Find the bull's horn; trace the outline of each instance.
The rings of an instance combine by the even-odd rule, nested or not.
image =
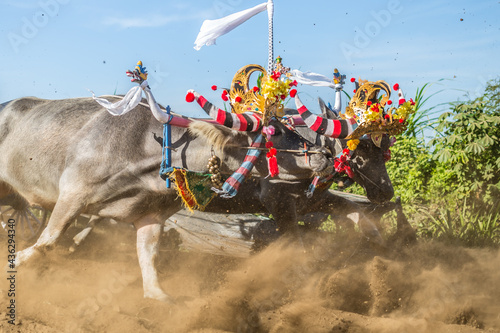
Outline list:
[[[216,107],[205,99],[202,95],[193,90],[189,90],[187,95],[193,94],[194,98],[197,102],[209,116],[215,120],[220,124],[235,130],[241,131],[254,132],[259,130],[261,122],[260,118],[253,114],[238,114],[225,111],[220,109]]]
[[[319,134],[334,138],[344,139],[351,134],[354,130],[356,126],[356,122],[354,118],[338,120],[330,119],[326,119],[322,117],[316,115],[310,112],[302,103],[296,94],[295,100],[297,109],[300,115],[308,127]]]

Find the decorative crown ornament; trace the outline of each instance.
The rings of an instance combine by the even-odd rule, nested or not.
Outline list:
[[[146,67],[143,67],[142,61],[138,61],[133,71],[128,70],[126,71],[126,75],[132,78],[131,82],[143,83],[142,82],[147,80],[148,74]]]
[[[260,114],[265,126],[271,117],[282,118],[284,115],[284,100],[289,96],[294,97],[297,91],[291,88],[298,83],[289,79],[288,68],[282,65],[282,59],[278,57],[272,75],[268,75],[262,66],[254,64],[247,65],[238,70],[232,81],[231,88],[228,94],[225,90],[222,95],[222,99],[230,101],[232,112],[239,114],[249,112]],[[250,89],[249,84],[250,76],[255,72],[260,72],[257,82],[257,86]]]
[[[340,116],[345,119],[354,118],[359,126],[346,139],[357,139],[366,134],[370,134],[374,143],[379,146],[383,134],[387,134],[391,136],[402,133],[406,128],[406,119],[415,112],[413,100],[407,101],[405,99],[403,93],[398,84],[393,85],[393,89],[398,92],[399,102],[398,107],[390,107],[392,105],[391,96],[391,89],[387,82],[383,81],[370,82],[361,80],[357,83],[354,78],[350,81],[356,84],[355,94],[351,99],[344,113]],[[379,92],[384,90],[385,94],[379,97]],[[386,111],[386,105],[389,107]]]

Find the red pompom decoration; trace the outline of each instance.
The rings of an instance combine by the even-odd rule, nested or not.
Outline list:
[[[352,91],[354,92],[355,93],[356,93],[356,89]]]
[[[391,99],[390,101],[389,99],[387,102],[387,105],[391,105],[392,103]]]
[[[266,149],[267,147],[268,149],[273,147],[273,142],[271,141],[267,141],[265,145]]]
[[[399,121],[401,123],[405,122],[404,121],[404,119],[400,118]]]
[[[356,80],[355,78],[351,78],[350,80],[353,84]]]
[[[273,177],[279,174],[279,171],[276,157],[275,156],[268,158],[268,165],[270,176]]]
[[[286,98],[286,95],[282,95],[279,97],[283,100],[287,99]]]
[[[369,100],[366,104],[367,106],[371,106],[372,104],[371,100],[370,102]]]
[[[276,156],[277,152],[276,148],[270,148],[269,152],[271,155],[272,156]]]
[[[254,85],[253,90],[255,92],[259,91],[259,89],[256,85],[255,87]]]
[[[334,167],[337,172],[341,172],[343,170],[342,166],[343,167],[342,163],[339,159],[335,159],[334,162]]]
[[[350,152],[351,151],[347,148],[346,148],[344,149],[343,150],[343,155],[348,155]]]
[[[227,90],[223,90],[222,95],[227,95],[228,93],[228,91]]]
[[[222,94],[221,97],[223,101],[228,101],[228,99],[227,94]]]
[[[238,95],[235,99],[235,102],[240,103],[242,100],[243,99],[239,96]]]
[[[291,87],[294,86],[298,86],[296,85],[298,84],[296,80],[294,80],[294,81],[289,83],[290,88]]]
[[[345,171],[349,178],[350,177],[351,179],[354,178],[354,174],[351,168],[349,167],[351,166],[346,166]]]
[[[396,83],[393,87],[394,90],[399,90],[399,84]]]
[[[186,99],[186,101],[190,103],[194,101],[195,99],[195,97],[193,93],[192,92],[188,92],[185,99]]]
[[[290,89],[290,97],[294,98],[296,96],[297,92],[297,91],[296,89],[292,89],[291,91]]]
[[[212,85],[211,89],[214,91],[217,90],[217,86],[216,85]]]
[[[383,117],[385,117],[385,119],[390,119],[390,115],[387,114]]]

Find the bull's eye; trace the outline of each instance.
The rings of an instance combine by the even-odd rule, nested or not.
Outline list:
[[[274,135],[281,135],[283,134],[283,130],[280,128],[276,128],[275,133],[274,131]]]

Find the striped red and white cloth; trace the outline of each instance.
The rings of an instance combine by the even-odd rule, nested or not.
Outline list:
[[[253,168],[259,156],[261,151],[258,149],[249,149],[242,164],[225,182],[222,187],[222,191],[216,188],[211,189],[224,198],[230,198],[234,197],[237,193],[240,186]],[[263,140],[263,135],[259,134],[254,140],[251,145],[251,147],[256,148],[261,148]]]
[[[248,113],[240,114],[233,113],[225,111],[216,107],[205,99],[203,96],[196,92],[192,90],[190,90],[194,95],[197,102],[202,108],[211,118],[215,120],[220,124],[235,130],[241,131],[254,132],[258,131],[261,125],[261,121],[260,117],[255,114]]]
[[[305,107],[297,96],[295,98],[297,110],[308,127],[319,134],[335,138],[344,138],[351,134],[357,126],[356,120],[353,118],[342,120],[327,119],[316,115],[311,112]]]

